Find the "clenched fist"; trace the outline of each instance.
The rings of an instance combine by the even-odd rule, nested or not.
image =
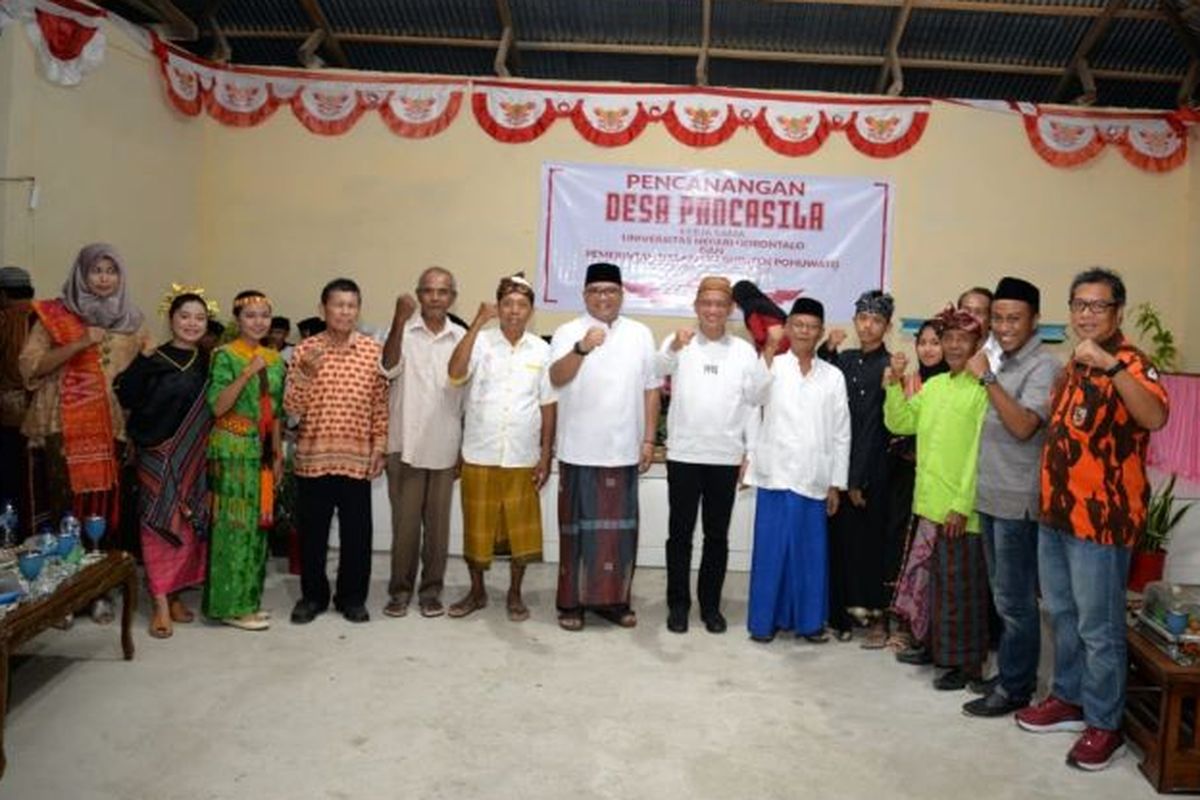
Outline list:
[[[606,332],[603,327],[596,326],[590,327],[580,342],[580,349],[587,353],[589,353],[604,342],[606,337]]]
[[[675,334],[671,347],[672,351],[677,352],[687,346],[694,337],[695,331],[691,329],[680,329]]]

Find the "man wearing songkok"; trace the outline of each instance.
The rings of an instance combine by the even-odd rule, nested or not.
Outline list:
[[[19,356],[29,332],[34,292],[28,271],[15,266],[0,267],[0,499],[10,499],[18,513],[19,530],[10,532],[17,540],[29,532],[32,510],[28,473],[29,459],[26,440],[20,430],[29,402],[29,396],[19,370]]]
[[[976,378],[965,370],[967,362],[980,346],[981,326],[970,313],[948,306],[936,319],[948,372],[929,379],[913,397],[906,398],[902,385],[907,359],[903,353],[893,353],[883,413],[887,428],[898,435],[916,435],[916,473],[913,514],[919,519],[910,546],[909,562],[897,592],[897,609],[906,619],[920,619],[920,609],[903,607],[900,598],[919,598],[920,593],[907,583],[916,580],[927,582],[930,601],[929,630],[923,633],[914,623],[914,635],[926,641],[933,664],[945,669],[932,684],[938,690],[957,690],[980,678],[988,650],[988,585],[978,515],[974,510],[979,443],[988,403],[987,394]],[[929,565],[927,569],[912,569],[917,562]]]
[[[633,627],[638,619],[630,604],[638,537],[638,475],[651,466],[658,415],[660,380],[655,372],[655,346],[649,327],[620,315],[623,296],[621,269],[610,263],[592,263],[587,269],[583,294],[586,313],[558,328],[552,337],[550,380],[558,392],[557,454],[559,461],[558,517],[560,537],[560,562],[557,601],[560,627],[576,632],[583,627],[585,607],[623,627]]]
[[[1032,732],[1083,731],[1066,757],[1068,765],[1095,771],[1107,767],[1124,749],[1121,725],[1125,699],[1126,659],[1125,591],[1131,552],[1144,534],[1150,490],[1145,469],[1150,432],[1163,428],[1168,418],[1168,397],[1150,360],[1127,340],[1120,329],[1127,296],[1123,279],[1109,269],[1091,268],[1074,277],[1069,293],[1070,327],[1078,340],[1063,379],[1054,391],[1042,457],[1039,542],[1039,580],[1043,602],[1053,625],[1055,664],[1049,697],[1016,713],[1018,725]]]
[[[667,468],[669,509],[667,551],[667,628],[676,633],[687,632],[691,601],[690,584],[693,533],[701,505],[704,539],[697,588],[701,619],[710,633],[723,633],[728,626],[719,606],[728,558],[728,530],[739,477],[746,455],[750,424],[770,377],[751,344],[726,332],[726,323],[733,305],[731,283],[723,277],[705,277],[699,285],[694,304],[698,325],[679,330],[665,339],[655,360],[659,376],[670,377],[670,412],[667,418]]]
[[[891,356],[884,343],[895,307],[892,296],[880,290],[868,290],[857,299],[853,321],[859,348],[838,350],[846,334],[833,330],[819,354],[841,369],[846,381],[852,430],[847,492],[840,500],[838,513],[830,522],[830,602],[829,623],[839,640],[851,639],[852,615],[872,626],[862,646],[868,649],[881,649],[886,641],[886,626],[883,614],[889,599],[885,582],[895,576],[884,575],[888,504],[888,433],[883,423],[884,377]]]
[[[992,370],[982,349],[968,361],[967,369],[987,391],[989,404],[981,438],[975,507],[979,514],[990,585],[994,601],[1003,623],[997,657],[998,679],[987,695],[964,704],[963,711],[970,716],[1001,717],[1027,705],[1036,687],[1042,625],[1037,603],[1037,523],[1040,473],[1039,466],[1052,387],[1062,371],[1060,362],[1043,346],[1038,331],[1041,295],[1037,287],[1021,278],[1004,277],[997,286],[991,306],[992,332],[1002,351],[998,372]]]
[[[508,619],[520,622],[530,617],[520,592],[526,564],[542,560],[542,532],[539,492],[550,475],[556,406],[549,380],[550,347],[544,340],[526,329],[534,309],[534,290],[521,273],[501,280],[496,292],[496,303],[482,303],[466,334],[453,351],[447,371],[452,384],[467,387],[462,457],[463,548],[471,579],[469,594],[449,607],[449,617],[463,617],[487,605],[484,575],[498,549],[506,550],[511,558],[511,579],[506,605]],[[483,329],[493,318],[499,321],[498,329]]]
[[[825,642],[828,605],[827,518],[837,512],[841,492],[846,489],[850,455],[851,429],[845,380],[839,370],[816,356],[817,345],[823,336],[824,306],[814,299],[802,297],[794,302],[785,326],[772,327],[761,355],[772,377],[766,393],[762,422],[750,454],[747,482],[757,488],[747,625],[752,640],[769,643],[779,630],[791,631],[815,643]],[[776,356],[778,344],[786,335],[790,348]]]
[[[449,381],[448,367],[451,355],[467,331],[449,319],[448,312],[457,295],[455,279],[449,271],[437,266],[424,269],[418,280],[415,299],[407,293],[398,298],[381,365],[391,383],[387,469],[393,535],[389,600],[383,612],[390,617],[404,617],[415,590],[421,616],[436,617],[446,613],[441,597],[448,554],[451,498],[458,468],[462,429],[462,389]]]
[[[288,372],[284,397],[285,412],[300,419],[294,462],[297,490],[297,507],[301,536],[302,596],[292,611],[291,622],[304,625],[324,611],[331,599],[327,571],[328,539],[333,512],[337,511],[340,549],[334,606],[349,622],[367,622],[370,617],[365,605],[369,589],[372,534],[371,481],[383,471],[388,421],[387,386],[377,367],[382,353],[379,344],[356,330],[361,304],[361,294],[356,282],[341,277],[326,284],[320,297],[327,330],[296,345],[293,366]]]

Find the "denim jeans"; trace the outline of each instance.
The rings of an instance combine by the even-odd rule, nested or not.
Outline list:
[[[1037,600],[1038,572],[1038,523],[1026,517],[1022,519],[999,518],[979,513],[989,580],[996,609],[1003,622],[997,659],[1001,687],[1006,697],[1015,700],[1029,700],[1036,689],[1041,637],[1041,623]]]
[[[1053,623],[1055,658],[1052,694],[1063,701],[1083,707],[1085,722],[1090,726],[1108,730],[1119,730],[1124,705],[1127,664],[1126,647],[1126,585],[1130,559],[1130,549],[1085,540],[1042,525],[1039,530],[1039,570],[1043,601]]]

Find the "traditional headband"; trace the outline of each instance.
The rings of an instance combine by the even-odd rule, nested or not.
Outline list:
[[[254,294],[234,300],[233,307],[235,313],[245,307],[251,305],[263,304],[270,307],[271,303],[268,297],[262,294]]]
[[[169,291],[165,293],[159,305],[158,310],[159,315],[164,318],[169,315],[170,307],[177,297],[187,294],[191,294],[200,297],[204,304],[209,318],[215,318],[219,313],[219,308],[217,302],[205,297],[205,288],[197,286],[189,286],[172,282]]]
[[[523,273],[519,272],[506,278],[506,280],[519,284],[533,290],[533,285],[526,280]]]
[[[855,304],[855,313],[869,313],[878,315],[890,321],[894,312],[894,301],[891,295],[879,290],[870,290],[860,295]]]

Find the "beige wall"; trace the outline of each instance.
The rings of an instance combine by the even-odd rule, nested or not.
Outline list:
[[[56,295],[80,247],[90,241],[108,241],[116,246],[129,265],[130,284],[136,300],[150,313],[171,281],[200,275],[201,265],[198,243],[201,192],[198,184],[203,154],[203,127],[182,119],[166,103],[150,56],[118,31],[108,27],[108,46],[104,63],[75,88],[57,87],[41,77],[34,53],[22,29],[12,25],[0,38],[0,168],[4,175],[35,175],[41,192],[37,209],[28,210],[26,185],[3,184],[0,194],[0,260],[30,268],[39,295]]]
[[[103,235],[125,249],[137,268],[138,297],[148,303],[169,279],[201,279],[226,308],[234,292],[252,286],[272,294],[279,312],[297,318],[313,313],[320,285],[337,274],[353,276],[364,286],[366,319],[385,325],[397,291],[410,289],[422,267],[439,263],[459,275],[459,314],[469,317],[501,274],[535,265],[540,164],[554,160],[663,167],[699,167],[796,174],[877,176],[893,179],[897,188],[892,284],[903,316],[928,314],[969,284],[991,285],[1006,271],[1028,277],[1043,286],[1046,321],[1065,321],[1065,288],[1073,271],[1096,262],[1121,269],[1130,284],[1131,304],[1149,299],[1161,308],[1192,368],[1200,368],[1200,344],[1187,328],[1200,257],[1200,159],[1165,176],[1142,173],[1111,151],[1079,170],[1060,170],[1044,164],[1030,148],[1017,117],[939,104],[918,147],[896,160],[869,160],[836,135],[812,158],[789,159],[767,150],[749,130],[711,151],[682,147],[655,125],[631,146],[609,150],[587,144],[563,121],[532,145],[502,145],[483,134],[466,108],[447,132],[426,141],[401,140],[368,115],[345,137],[320,137],[304,131],[285,108],[257,129],[230,129],[208,119],[184,120],[169,108],[147,59],[114,30],[108,61],[78,89],[58,89],[32,77],[32,56],[22,34],[0,39],[0,60],[16,63],[18,87],[0,87],[0,109],[30,107],[36,124],[21,127],[5,163],[9,175],[31,157],[47,180],[32,247],[35,271],[58,282],[76,244]],[[19,208],[4,209],[4,256],[27,261]],[[547,313],[534,323],[545,333],[563,318]],[[661,333],[678,323],[650,320]],[[147,264],[162,268],[151,280]]]

